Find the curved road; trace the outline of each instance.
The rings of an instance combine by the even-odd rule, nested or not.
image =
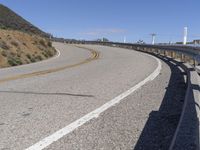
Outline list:
[[[25,149],[39,142],[46,137],[52,135],[57,131],[98,108],[145,79],[158,67],[158,63],[154,58],[142,53],[137,52],[124,49],[100,46],[82,45],[83,48],[57,43],[53,44],[60,52],[60,56],[41,62],[17,67],[2,69],[0,71],[0,82],[0,92],[0,149],[17,149],[15,150]],[[106,110],[97,118],[93,119],[66,135],[64,135],[55,142],[44,147],[47,149],[61,149],[65,150],[78,149],[133,149],[142,131],[149,114],[153,110],[158,110],[164,96],[171,72],[168,66],[162,62],[162,66],[161,74],[151,82],[149,82],[142,87],[125,98],[118,104]],[[99,56],[94,56],[88,48],[96,51]],[[24,74],[31,74],[34,72],[41,72],[38,74],[29,75],[24,78]],[[50,72],[40,73],[44,70],[51,70]]]

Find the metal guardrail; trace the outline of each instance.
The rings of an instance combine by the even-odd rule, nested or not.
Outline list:
[[[141,44],[125,43],[113,42],[109,42],[91,41],[66,41],[67,43],[74,44],[88,44],[103,45],[117,47],[121,47],[126,48],[133,49],[141,51],[145,51],[157,53],[163,53],[168,52],[167,56],[168,55],[170,55],[172,57],[176,58],[177,56],[180,57],[181,61],[186,62],[193,63],[194,66],[200,64],[200,47],[179,45],[159,45]],[[168,53],[171,52],[171,54]]]
[[[170,51],[175,53],[175,55],[178,54],[178,55],[183,54],[185,56],[189,56],[191,60],[192,60],[196,61],[195,65],[198,64],[200,64],[200,47],[187,46],[179,45],[159,45],[141,44],[124,43],[110,42],[103,42],[89,41],[85,41],[81,44],[93,44],[104,45],[111,46],[122,47],[129,48],[137,50],[145,50],[146,48],[147,52],[149,50],[153,52],[156,52],[157,50],[162,51]]]

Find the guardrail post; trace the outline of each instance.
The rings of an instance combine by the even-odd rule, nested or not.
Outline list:
[[[173,59],[177,56],[175,56],[176,54],[173,50],[172,53],[172,57]]]
[[[160,55],[160,51],[161,50],[157,49],[157,54]]]
[[[172,59],[172,51],[168,52],[171,54],[169,55]]]
[[[159,49],[156,49],[158,55],[159,53],[160,55],[160,53]]]
[[[193,57],[189,56],[187,58],[187,62],[192,65],[194,65],[194,62]]]
[[[152,53],[156,53],[154,48],[152,48]]]
[[[152,49],[152,53],[155,53],[155,51],[153,47]]]
[[[162,55],[165,56],[165,50],[160,50],[162,51]]]
[[[185,55],[183,54],[181,54],[181,62],[185,62]]]
[[[195,68],[196,65],[196,61],[193,57],[193,64]]]
[[[165,50],[165,56],[168,56],[168,52],[169,51]]]
[[[164,56],[167,56],[167,52],[168,51],[164,50]]]
[[[176,53],[176,58],[181,60],[181,56],[179,52]]]
[[[157,55],[158,54],[158,50],[156,49],[154,49],[154,51]]]
[[[171,57],[171,51],[167,51],[167,56],[170,57]]]

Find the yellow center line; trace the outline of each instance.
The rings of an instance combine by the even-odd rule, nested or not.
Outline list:
[[[47,74],[56,72],[61,71],[65,69],[67,69],[79,66],[90,62],[99,58],[99,52],[95,51],[95,50],[79,46],[76,46],[76,47],[84,49],[90,51],[90,52],[92,55],[88,58],[78,63],[70,65],[67,65],[62,67],[50,69],[45,70],[41,71],[34,72],[25,74],[18,75],[10,77],[4,78],[5,79],[0,79],[0,83],[1,83],[14,80],[28,78],[36,76],[45,75]]]

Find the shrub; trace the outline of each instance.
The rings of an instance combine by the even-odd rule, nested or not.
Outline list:
[[[15,57],[17,54],[13,52],[10,52],[10,55],[13,57]]]
[[[38,49],[42,50],[43,52],[45,50],[44,46],[40,45],[37,45]]]
[[[32,55],[28,54],[26,56],[30,61],[31,62],[36,62],[35,56],[30,56]]]
[[[41,53],[46,57],[44,58],[48,58],[48,55],[44,52]]]
[[[48,41],[48,44],[46,44],[50,47],[52,47],[52,42]]]
[[[9,48],[9,47],[6,42],[2,41],[0,41],[0,47],[3,49],[8,50]]]
[[[17,65],[14,60],[10,59],[8,59],[8,64],[11,66],[16,66]]]
[[[0,29],[7,29],[7,27],[1,24],[0,25]]]
[[[26,59],[24,60],[26,64],[29,64],[31,62]]]
[[[39,42],[42,46],[46,47],[46,44],[44,40],[42,38]]]
[[[17,64],[15,60],[13,58],[9,57],[8,60],[8,64],[10,64],[12,66],[17,66]]]
[[[36,59],[40,61],[44,59],[39,55],[35,57]]]
[[[4,49],[1,53],[3,55],[1,56],[7,57],[8,54],[7,53]]]
[[[21,57],[21,53],[17,53],[17,57]]]
[[[36,59],[32,57],[30,60],[32,62],[36,62]]]
[[[48,49],[47,54],[50,58],[51,57],[53,56],[53,52],[49,50]]]
[[[15,58],[15,61],[17,65],[22,65],[22,62],[20,58]]]
[[[30,54],[26,54],[26,57],[30,60],[31,59],[31,55]]]
[[[19,45],[18,42],[14,41],[11,41],[11,44],[16,47],[20,46]]]
[[[7,37],[10,41],[12,39],[10,35],[8,33]]]
[[[19,58],[15,58],[9,57],[8,60],[8,64],[12,66],[15,66],[23,64],[22,63],[22,62]]]

